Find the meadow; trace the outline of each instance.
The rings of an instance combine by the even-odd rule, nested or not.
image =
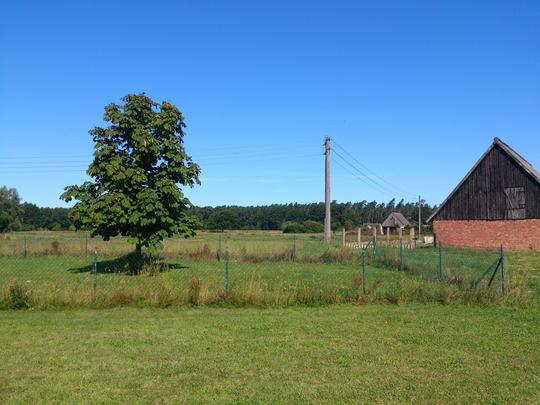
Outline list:
[[[169,239],[165,241],[158,260],[134,268],[133,246],[122,238],[107,241],[66,233],[21,233],[6,235],[0,241],[0,308],[88,307],[101,308],[130,305],[165,307],[179,305],[245,305],[274,308],[295,305],[316,305],[350,303],[408,303],[412,302],[471,303],[500,302],[509,305],[527,306],[535,303],[534,291],[540,265],[540,256],[536,253],[506,253],[507,294],[502,297],[500,271],[491,287],[486,286],[488,277],[475,289],[469,289],[471,282],[498,258],[499,252],[461,249],[445,249],[442,253],[436,248],[403,249],[403,266],[399,262],[399,249],[381,247],[367,251],[362,269],[361,250],[340,247],[338,242],[328,246],[321,242],[321,235],[286,235],[274,233],[203,233],[192,239]],[[438,277],[440,269],[445,278]]]
[[[5,235],[0,241],[0,348],[0,403],[66,402],[71,403],[189,403],[198,402],[279,403],[538,403],[540,399],[540,352],[537,345],[540,328],[540,254],[536,252],[506,252],[507,295],[501,295],[499,275],[490,288],[485,279],[475,290],[459,280],[469,281],[491,264],[499,252],[461,249],[444,249],[442,259],[437,248],[403,249],[404,268],[399,270],[399,250],[381,247],[365,251],[363,271],[361,250],[323,245],[319,235],[245,234],[203,234],[192,240],[167,239],[158,260],[146,263],[134,273],[131,261],[132,245],[120,238],[109,242],[63,233]],[[440,281],[437,276],[440,262],[446,278]]]

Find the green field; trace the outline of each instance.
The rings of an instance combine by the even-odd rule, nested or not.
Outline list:
[[[505,261],[507,296],[501,297],[502,279],[498,273],[491,287],[486,287],[488,276],[476,290],[470,291],[471,282],[499,257],[499,251],[452,249],[418,248],[402,250],[403,271],[399,271],[400,249],[380,247],[366,251],[365,280],[363,277],[359,250],[323,245],[319,235],[288,235],[269,233],[202,234],[194,239],[168,239],[164,243],[160,262],[143,267],[139,274],[133,275],[132,257],[128,254],[133,248],[125,239],[119,238],[108,242],[77,237],[68,232],[48,232],[40,234],[35,232],[4,235],[0,242],[0,308],[92,307],[97,308],[131,305],[164,307],[178,305],[221,305],[226,304],[277,307],[299,304],[304,305],[377,302],[384,303],[436,302],[446,303],[497,302],[511,305],[528,306],[535,300],[533,290],[538,287],[538,270],[540,266],[540,254],[532,252],[506,253]],[[228,254],[229,281],[227,286],[225,258]],[[93,244],[96,249],[96,274],[93,265]]]
[[[412,272],[381,266],[374,262],[365,266],[365,280],[362,279],[362,270],[359,260],[328,262],[263,261],[259,262],[228,261],[228,289],[226,282],[226,261],[184,258],[168,259],[162,263],[165,269],[150,267],[150,271],[133,276],[124,266],[130,263],[121,258],[99,260],[94,276],[91,258],[63,256],[0,256],[0,308],[94,307],[99,308],[130,305],[162,307],[184,305],[246,305],[264,307],[280,307],[299,304],[306,305],[377,302],[382,303],[439,302],[483,303],[498,302],[508,305],[534,306],[537,271],[529,270],[515,259],[523,257],[511,254],[507,260],[507,295],[501,296],[500,276],[496,277],[493,285],[487,288],[487,277],[477,289],[470,291],[469,286],[437,281],[436,277],[425,277]],[[482,267],[473,267],[469,274],[476,275]],[[537,256],[533,256],[524,263],[537,263]],[[482,260],[475,262],[473,255],[469,263],[483,264]],[[434,268],[427,271],[429,275],[436,276]]]
[[[502,403],[531,404],[540,402],[540,355],[538,347],[540,316],[538,310],[524,310],[494,306],[485,307],[428,305],[339,305],[326,307],[265,310],[242,308],[72,310],[54,311],[13,311],[0,313],[0,358],[0,402],[7,403],[177,403],[181,402],[290,403],[306,402],[323,403]]]
[[[69,233],[48,235],[12,234],[0,241],[0,379],[0,403],[62,402],[73,403],[191,403],[195,402],[280,403],[314,402],[319,403],[538,403],[540,399],[540,351],[537,346],[540,329],[540,254],[533,252],[505,253],[507,294],[502,296],[500,273],[489,288],[486,279],[473,291],[467,283],[493,262],[499,252],[446,248],[441,259],[434,247],[403,250],[404,269],[398,270],[399,250],[379,248],[376,254],[367,250],[364,280],[359,250],[326,247],[313,235],[295,237],[270,234],[242,234],[226,237],[214,234],[202,235],[197,240],[167,240],[160,261],[146,264],[134,275],[129,265],[131,247],[123,238],[109,242],[98,241],[97,267],[94,274],[92,247],[87,250],[86,241]],[[226,290],[225,250],[229,253],[229,284]],[[437,280],[439,262],[446,278]]]

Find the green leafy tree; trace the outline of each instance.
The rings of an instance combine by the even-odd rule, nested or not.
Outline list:
[[[9,188],[5,187],[0,187],[0,232],[17,231],[20,227],[20,198],[16,189],[12,188]]]
[[[233,229],[237,228],[238,217],[234,211],[230,210],[225,210],[212,213],[209,217],[207,223],[207,229],[214,230],[222,230]]]
[[[140,254],[142,247],[158,247],[163,239],[174,235],[193,236],[199,220],[187,211],[192,205],[184,195],[179,185],[192,187],[199,183],[200,168],[186,152],[183,143],[185,123],[182,113],[169,102],[156,103],[144,94],[124,96],[120,105],[113,103],[105,107],[104,121],[110,124],[106,128],[96,127],[90,131],[94,142],[94,159],[86,172],[94,180],[66,187],[61,197],[67,202],[74,200],[78,201],[71,212],[75,229],[89,229],[93,237],[99,235],[106,240],[118,235],[127,236]]]

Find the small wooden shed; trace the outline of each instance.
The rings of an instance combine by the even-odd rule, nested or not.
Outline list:
[[[411,223],[406,219],[404,215],[398,212],[393,212],[388,216],[382,224],[383,229],[385,233],[389,230],[396,229],[403,229],[408,226],[411,226]]]

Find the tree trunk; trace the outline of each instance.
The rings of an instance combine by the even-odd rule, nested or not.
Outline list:
[[[142,251],[142,245],[139,243],[137,243],[135,247],[135,249],[136,253],[140,255]]]

